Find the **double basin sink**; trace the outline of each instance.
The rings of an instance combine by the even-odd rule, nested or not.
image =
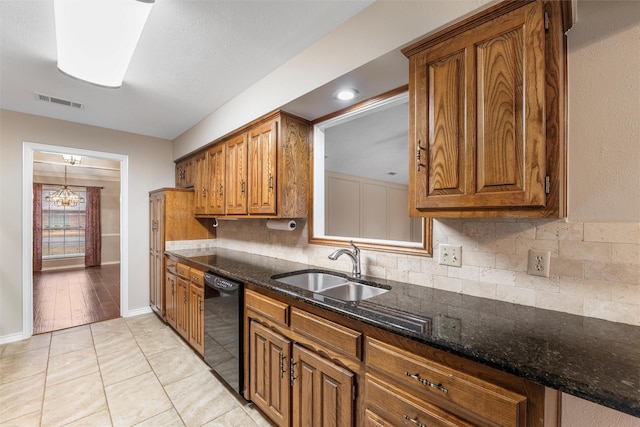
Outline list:
[[[342,276],[326,272],[310,271],[304,271],[280,274],[272,276],[273,279],[279,282],[331,298],[350,302],[363,300],[388,292],[388,289],[382,288],[351,280]]]

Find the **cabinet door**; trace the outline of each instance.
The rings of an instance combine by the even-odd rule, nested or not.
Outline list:
[[[160,194],[152,194],[149,199],[150,205],[150,248],[149,252],[150,262],[150,305],[152,309],[163,317],[163,288],[162,284],[163,276],[163,233],[162,233],[164,225],[163,217],[164,197]]]
[[[353,426],[353,405],[354,397],[353,392],[354,374],[347,370],[296,344],[293,350],[294,369],[293,376],[293,425],[298,426],[305,425],[317,427],[326,426]]]
[[[190,284],[189,299],[189,342],[195,350],[204,355],[204,289],[192,283]]]
[[[255,321],[251,321],[249,334],[250,358],[249,372],[250,380],[250,399],[273,421],[280,427],[290,426],[290,382],[289,367],[291,343],[288,339],[263,326]]]
[[[176,295],[176,330],[184,339],[188,340],[189,324],[189,289],[190,283],[188,280],[178,277],[176,283],[177,292]]]
[[[176,280],[176,276],[166,271],[165,290],[165,319],[169,325],[175,329],[176,327],[176,299],[177,295]]]
[[[545,103],[545,37],[543,3],[535,2],[433,45],[410,58],[410,135],[412,208],[435,212],[439,209],[461,209],[516,207],[541,207],[545,205],[546,147]]]
[[[194,214],[205,214],[207,209],[207,199],[208,191],[207,187],[209,184],[207,162],[207,154],[206,152],[200,153],[194,157],[193,161],[194,179]]]
[[[247,134],[242,134],[227,141],[226,146],[226,214],[247,214]]]
[[[277,139],[277,120],[274,120],[257,126],[250,131],[248,152],[249,172],[248,180],[249,182],[249,193],[248,210],[250,214],[275,214],[277,209],[276,202],[276,190],[277,186],[276,179]]]
[[[207,151],[208,177],[207,205],[206,214],[219,214],[221,215],[225,213],[225,193],[224,189],[225,179],[225,144],[219,144]]]
[[[177,188],[184,188],[193,187],[194,183],[193,158],[188,158],[176,164],[175,171],[175,180]]]

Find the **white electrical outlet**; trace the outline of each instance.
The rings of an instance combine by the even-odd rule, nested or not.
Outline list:
[[[438,264],[441,264],[450,266],[461,267],[461,246],[445,244],[439,244]]]
[[[527,271],[529,275],[535,275],[545,277],[549,277],[550,261],[550,251],[536,250],[530,249],[528,257],[528,271]]]

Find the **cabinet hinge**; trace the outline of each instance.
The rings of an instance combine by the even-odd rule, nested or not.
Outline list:
[[[551,177],[547,176],[545,178],[545,193],[548,194],[550,193],[550,178]]]
[[[544,15],[544,26],[545,30],[549,30],[550,22],[550,20],[548,12],[545,12]]]

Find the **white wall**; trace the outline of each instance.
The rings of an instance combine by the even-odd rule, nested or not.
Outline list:
[[[640,2],[635,1],[578,1],[578,22],[568,34],[569,130],[569,192],[569,220],[587,221],[640,222]]]
[[[171,141],[51,119],[4,110],[0,110],[0,198],[3,202],[0,211],[0,338],[22,332],[22,291],[23,287],[22,266],[22,170],[23,142],[27,142],[113,153],[128,156],[129,164],[128,259],[129,311],[148,307],[148,287],[149,279],[148,256],[148,191],[156,188],[173,185],[174,177]]]

